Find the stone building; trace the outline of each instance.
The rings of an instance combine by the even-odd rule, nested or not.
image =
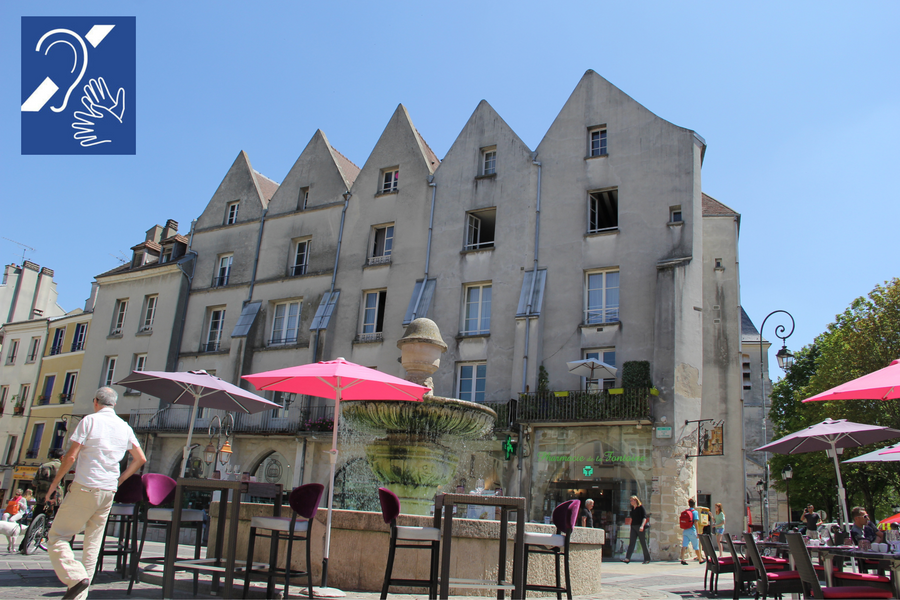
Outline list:
[[[256,172],[242,151],[192,228],[190,248],[198,257],[187,283],[183,327],[164,348],[147,353],[155,369],[207,370],[235,384],[246,374],[338,357],[402,376],[396,343],[411,319],[425,316],[437,322],[449,347],[434,378],[436,393],[493,405],[500,416],[495,437],[480,444],[481,458],[460,465],[457,482],[471,488],[476,480],[528,498],[528,519],[543,521],[559,501],[572,497],[595,499],[595,525],[606,528],[609,554],[621,553],[629,496],[639,495],[651,514],[650,548],[656,557],[676,556],[681,542],[676,517],[692,495],[739,512],[745,503],[744,474],[733,466],[743,459],[742,356],[737,213],[701,191],[701,170],[707,143],[698,134],[659,118],[593,71],[587,71],[535,150],[528,148],[486,101],[480,103],[441,162],[429,147],[402,105],[397,108],[361,169],[335,150],[321,131],[316,132],[280,185]],[[233,447],[240,470],[290,485],[327,479],[329,401],[269,393],[282,409],[236,418]],[[186,409],[165,409],[142,397],[131,418],[138,431],[154,436],[150,470],[177,474],[187,422]],[[568,373],[567,361],[595,358],[617,368],[616,378],[587,379]],[[500,447],[506,435],[518,441],[518,453],[507,462]],[[338,503],[353,507],[340,476],[335,489]],[[346,479],[357,458],[350,453],[339,458]],[[207,410],[194,432],[197,437],[216,414]],[[729,519],[729,532],[740,531],[740,519]],[[115,292],[106,301],[143,294]],[[94,356],[91,368],[102,374],[102,360]],[[102,357],[123,352],[103,349]]]

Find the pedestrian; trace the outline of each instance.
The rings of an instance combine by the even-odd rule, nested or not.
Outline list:
[[[699,514],[695,507],[695,502],[693,498],[688,498],[688,504],[689,508],[682,512],[682,519],[690,518],[691,525],[687,527],[682,526],[683,532],[682,540],[681,565],[689,565],[685,558],[685,550],[692,546],[696,554],[696,559],[699,563],[703,563],[700,547],[698,534],[699,518]]]
[[[23,495],[23,490],[20,488],[15,490],[15,495],[10,499],[6,507],[2,516],[2,521],[17,522],[25,515],[27,508],[27,502]]]
[[[630,532],[629,543],[625,558],[622,562],[629,564],[638,537],[641,543],[644,559],[643,564],[650,564],[650,555],[646,539],[645,529],[649,522],[649,518],[640,500],[637,496],[631,496],[630,501],[632,508],[630,515]]]
[[[809,504],[802,515],[801,520],[806,521],[807,531],[807,535],[817,532],[817,528],[820,517],[814,510],[814,505]]]
[[[118,485],[142,468],[146,458],[131,427],[115,413],[113,408],[117,401],[117,393],[109,387],[102,387],[95,393],[93,401],[93,414],[85,416],[78,424],[70,439],[71,443],[44,497],[44,502],[50,502],[64,476],[76,465],[74,480],[55,517],[49,533],[48,554],[56,575],[68,588],[62,599],[68,600],[85,598],[93,575],[107,520]],[[82,560],[78,563],[68,541],[83,529],[84,533]],[[119,464],[127,453],[131,453],[132,461],[121,474]]]
[[[724,555],[723,543],[723,539],[725,532],[725,527],[726,517],[721,503],[715,503],[715,516],[714,527],[719,550],[720,555]]]
[[[581,511],[580,520],[580,525],[583,527],[593,528],[593,516],[592,512],[594,501],[590,498],[584,501],[584,505]]]

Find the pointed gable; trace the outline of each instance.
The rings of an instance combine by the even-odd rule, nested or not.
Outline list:
[[[354,195],[365,197],[376,195],[384,191],[383,178],[385,169],[399,169],[399,182],[396,191],[403,188],[404,182],[416,177],[424,178],[434,173],[440,162],[413,124],[406,108],[401,103],[396,109],[360,172],[353,189]]]
[[[357,166],[333,148],[322,130],[317,130],[297,159],[269,204],[269,214],[274,216],[304,209],[304,200],[307,209],[342,201],[342,194],[351,188],[360,170]]]
[[[276,192],[278,184],[254,171],[246,153],[242,150],[238,155],[210,200],[205,209],[198,219],[197,230],[227,225],[231,205],[235,202],[239,203],[234,217],[236,224],[258,220],[261,216],[263,209],[267,207],[269,198]]]

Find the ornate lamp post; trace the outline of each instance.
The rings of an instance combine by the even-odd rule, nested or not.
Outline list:
[[[228,464],[233,453],[228,439],[232,434],[234,426],[234,419],[231,413],[227,413],[223,421],[218,415],[213,417],[208,428],[209,442],[203,453],[203,460],[208,465],[212,465],[210,476],[214,475],[216,458],[222,464],[223,468]],[[220,444],[223,434],[225,438],[224,444]],[[213,438],[216,438],[216,443],[213,443]]]
[[[768,414],[766,404],[765,381],[765,369],[763,335],[764,328],[769,317],[780,313],[788,316],[791,323],[790,331],[785,334],[786,327],[782,324],[775,327],[775,336],[782,340],[782,347],[776,354],[779,368],[786,371],[793,365],[793,354],[786,348],[785,340],[792,335],[794,328],[794,320],[791,314],[783,310],[776,310],[769,313],[764,319],[759,329],[760,375],[761,384],[760,388],[762,408],[762,445],[768,444],[766,421]],[[764,488],[763,523],[767,532],[769,528],[769,477],[768,452],[764,452],[763,461],[765,465],[764,480]]]
[[[789,485],[790,480],[792,479],[793,473],[791,465],[787,465],[782,471],[782,479],[786,482],[787,488],[786,492],[787,502],[787,520],[788,522],[792,521],[791,516],[790,504]]]

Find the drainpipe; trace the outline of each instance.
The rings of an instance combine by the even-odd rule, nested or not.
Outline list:
[[[430,215],[426,251],[426,256],[425,267],[422,286],[421,286],[415,303],[413,312],[411,316],[413,320],[417,317],[419,305],[427,283],[429,271],[431,246],[433,230],[433,225],[435,204],[436,190],[437,185],[434,181],[434,175],[428,176],[428,185],[432,188]]]
[[[190,232],[187,249],[189,253],[192,248],[192,242],[194,235],[196,225],[199,220],[195,219],[191,223]]]
[[[262,213],[255,255],[248,296],[247,303],[251,302],[255,285],[255,281],[257,272],[261,246],[262,237],[268,208],[265,208]]]
[[[330,294],[334,292],[335,285],[338,268],[340,254],[346,213],[352,193],[348,190],[343,194],[344,204],[342,209],[337,246],[335,255],[335,259],[330,288]],[[316,362],[318,358],[318,352],[321,329],[317,329],[314,342],[314,348],[313,361]]]
[[[176,264],[187,281],[187,286],[185,292],[180,325],[177,334],[177,343],[175,349],[174,359],[172,365],[167,365],[167,369],[177,370],[177,366],[180,355],[180,350],[183,338],[188,306],[192,285],[193,273],[196,268],[196,264],[197,254],[188,249],[188,253],[184,256],[193,255],[191,261],[195,263],[190,276],[183,267],[183,261],[179,260]],[[193,236],[193,232],[195,221],[193,221],[191,227],[191,240]]]

